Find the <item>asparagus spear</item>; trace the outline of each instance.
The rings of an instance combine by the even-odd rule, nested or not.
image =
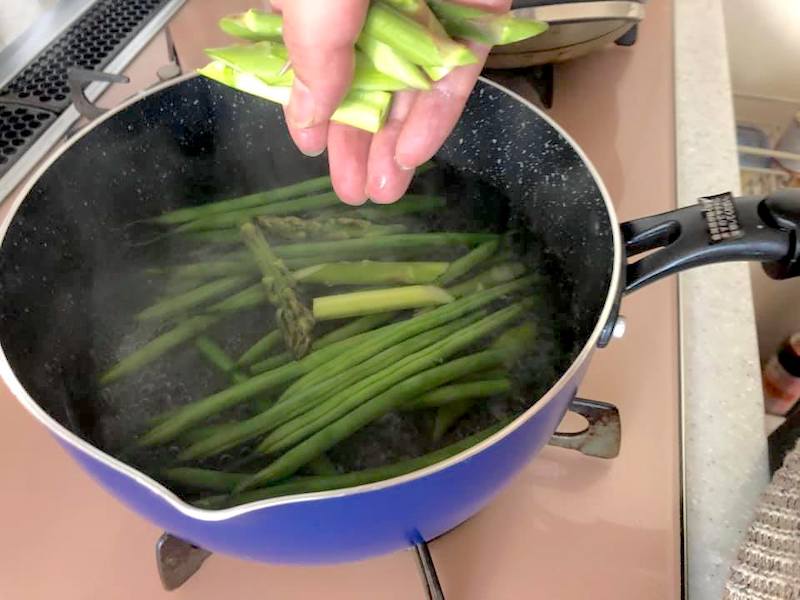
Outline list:
[[[357,208],[353,213],[360,217],[378,220],[390,218],[395,218],[403,215],[421,212],[429,212],[446,206],[446,200],[440,197],[411,194],[406,194],[401,200],[392,204],[382,205],[376,205]]]
[[[325,256],[328,260],[343,259],[354,256],[360,257],[366,253],[375,250],[387,251],[409,249],[419,249],[425,251],[435,248],[456,245],[472,245],[495,239],[496,234],[470,233],[422,233],[420,234],[402,234],[351,239],[347,240],[284,245],[275,248],[276,253],[282,258],[292,258],[312,256]]]
[[[373,290],[340,294],[330,296],[314,297],[313,302],[313,315],[316,320],[326,320],[414,308],[450,303],[454,298],[443,289],[433,286],[413,285],[403,287]]]
[[[301,477],[276,485],[241,493],[198,502],[197,506],[205,508],[215,508],[233,506],[280,496],[318,492],[357,486],[386,480],[419,470],[445,460],[468,449],[491,436],[506,425],[506,420],[480,432],[437,450],[413,459],[406,460],[379,467],[361,470],[341,475]],[[216,471],[212,471],[205,477],[215,479]],[[200,482],[209,480],[204,478]]]
[[[500,244],[500,239],[494,239],[486,242],[480,245],[470,252],[452,263],[444,274],[436,281],[440,285],[447,285],[458,279],[470,271],[476,266],[484,261],[489,259],[497,250]]]
[[[145,321],[157,319],[165,319],[185,312],[190,309],[200,305],[211,299],[242,286],[249,278],[245,276],[232,276],[216,280],[179,295],[167,298],[160,301],[137,314],[136,319],[140,321]]]
[[[240,383],[246,380],[247,376],[238,371],[234,362],[217,343],[207,336],[201,335],[195,341],[195,345],[204,357],[219,370],[231,377],[234,383]]]
[[[163,225],[174,225],[196,220],[222,213],[249,208],[308,195],[323,191],[330,190],[332,185],[330,176],[324,176],[306,180],[271,190],[260,192],[237,198],[183,208],[168,212],[149,220],[150,222]]]
[[[427,0],[430,7],[440,20],[449,34],[454,37],[472,40],[490,46],[510,44],[534,37],[544,32],[549,28],[547,23],[530,19],[519,18],[508,12],[496,13],[485,11],[446,0]]]
[[[533,281],[533,277],[523,277],[518,280],[493,288],[436,308],[425,314],[418,315],[406,321],[397,324],[397,328],[420,328],[424,331],[429,328],[430,318],[435,323],[447,322],[477,309],[494,300],[515,292],[526,287]],[[347,362],[351,361],[356,364],[378,352],[364,353],[367,349],[359,348],[345,353],[336,363],[317,368],[311,373],[305,375],[286,390],[285,394],[294,393],[300,389],[306,388],[332,377],[347,368]],[[375,341],[388,342],[394,339],[392,335],[385,331],[389,328],[384,328],[379,339],[375,333]],[[449,318],[451,310],[457,312],[453,317]]]
[[[170,441],[195,424],[215,414],[246,400],[255,395],[277,387],[312,372],[314,376],[306,381],[306,385],[331,377],[365,360],[383,350],[419,333],[456,319],[497,299],[524,289],[532,283],[533,277],[524,277],[515,281],[479,292],[436,309],[429,313],[387,326],[373,332],[360,334],[369,338],[344,351],[340,348],[358,337],[342,341],[313,352],[301,360],[253,377],[247,381],[236,385],[182,407],[168,418],[143,435],[138,443],[143,446],[150,446]]]
[[[467,399],[459,400],[442,406],[437,409],[432,436],[433,443],[440,441],[441,439],[453,424],[465,414],[476,404],[477,400],[468,398]]]
[[[312,313],[299,299],[294,280],[286,267],[276,255],[258,228],[253,223],[246,223],[240,227],[243,241],[253,255],[264,276],[263,282],[269,302],[276,308],[276,317],[286,346],[297,359],[301,358],[307,354],[311,347],[313,330],[315,322]]]
[[[163,478],[177,484],[195,489],[222,492],[228,492],[237,484],[246,479],[248,475],[244,473],[230,473],[205,469],[186,467],[177,467],[175,468],[169,468],[162,471]]]
[[[300,283],[315,283],[327,285],[373,285],[390,283],[399,284],[420,284],[431,283],[447,269],[449,263],[439,262],[388,262],[361,261],[357,262],[348,262],[326,263],[305,268],[294,272],[295,279]]]
[[[508,392],[511,388],[511,383],[506,377],[501,379],[477,381],[465,383],[458,383],[433,390],[421,396],[403,407],[406,410],[414,410],[438,407],[459,401],[490,397],[501,393]]]
[[[335,465],[327,455],[323,454],[309,462],[308,466],[314,475],[323,476],[333,476],[338,475],[338,471]]]
[[[263,216],[258,218],[259,226],[268,234],[294,241],[302,241],[307,239],[328,240],[338,240],[403,233],[406,228],[402,225],[379,225],[367,220],[348,217],[303,219],[296,217],[285,217]]]
[[[381,314],[370,315],[354,320],[346,325],[342,326],[319,338],[312,343],[312,349],[317,350],[337,342],[349,339],[371,330],[390,321],[395,317],[397,313],[379,313]],[[251,365],[251,372],[258,374],[276,368],[291,361],[292,357],[287,353],[283,353]]]
[[[396,363],[337,393],[312,409],[276,429],[262,440],[257,449],[264,453],[275,453],[289,448],[352,411],[371,398],[375,397],[394,386],[400,386],[405,381],[422,371],[436,366],[517,317],[523,309],[522,303],[516,303],[484,318],[476,323],[463,327],[436,343],[420,350]],[[495,366],[503,363],[496,361],[490,365]],[[504,351],[497,351],[499,356]]]
[[[363,427],[398,407],[414,396],[458,378],[471,371],[488,367],[502,362],[505,358],[503,351],[491,350],[465,356],[440,366],[423,371],[405,380],[316,431],[315,433],[287,451],[265,468],[235,486],[234,494],[262,485],[283,479],[293,474],[304,465]]]
[[[129,355],[124,358],[101,376],[99,380],[100,385],[105,386],[137,370],[155,360],[173,348],[194,337],[218,321],[218,317],[204,316],[196,316],[183,321],[170,330],[160,335]]]
[[[239,226],[255,217],[272,215],[274,216],[289,215],[294,213],[337,205],[340,201],[334,192],[330,192],[317,195],[287,200],[282,202],[242,209],[209,216],[182,224],[175,228],[175,232],[183,232],[222,229]]]
[[[280,331],[274,331],[269,333],[255,343],[242,354],[235,364],[239,367],[243,367],[251,365],[269,353],[274,347],[280,343],[281,339],[281,335]]]
[[[458,320],[419,334],[394,347],[386,349],[370,359],[325,382],[325,385],[306,390],[290,398],[283,396],[272,408],[241,423],[238,430],[232,431],[206,438],[186,449],[179,456],[179,460],[189,460],[207,457],[242,443],[256,436],[266,433],[298,415],[309,410],[313,405],[328,401],[330,397],[338,397],[342,395],[341,390],[351,390],[363,375],[373,374],[387,364],[392,365],[401,359],[428,347],[442,335],[453,332],[462,326],[462,321]]]
[[[482,289],[490,288],[500,283],[511,281],[525,273],[525,267],[520,263],[511,262],[497,265],[478,275],[473,278],[455,286],[448,288],[448,292],[457,297],[461,297]]]

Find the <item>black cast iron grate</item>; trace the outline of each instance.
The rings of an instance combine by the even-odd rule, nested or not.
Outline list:
[[[77,21],[62,33],[28,65],[0,90],[0,176],[4,175],[18,159],[43,132],[71,103],[67,72],[70,67],[80,67],[99,71],[105,68],[156,14],[167,4],[169,0],[98,0]]]

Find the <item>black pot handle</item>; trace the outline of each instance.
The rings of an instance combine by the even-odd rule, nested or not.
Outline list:
[[[786,279],[800,275],[800,189],[781,189],[763,197],[734,197],[729,193],[701,198],[698,204],[666,213],[622,223],[621,229],[627,254],[625,294],[675,272],[708,264],[749,260],[761,262],[767,274],[774,279]],[[629,258],[646,252],[650,253],[632,263]]]

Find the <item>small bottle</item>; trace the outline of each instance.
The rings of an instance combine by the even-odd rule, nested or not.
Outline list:
[[[800,331],[782,342],[776,354],[771,357],[764,367],[762,377],[766,412],[773,415],[784,416],[800,401]]]

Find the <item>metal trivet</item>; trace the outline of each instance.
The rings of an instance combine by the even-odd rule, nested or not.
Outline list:
[[[571,433],[556,432],[550,440],[550,445],[576,450],[586,455],[606,459],[614,458],[619,454],[621,439],[621,425],[618,409],[613,405],[601,402],[576,398],[570,405],[569,410],[582,416],[587,420],[587,427],[582,431]],[[156,546],[156,555],[158,571],[164,588],[169,591],[175,590],[196,573],[211,553],[197,546],[165,532],[159,539]],[[427,541],[421,538],[413,541],[413,547],[422,579],[426,600],[446,600]]]

